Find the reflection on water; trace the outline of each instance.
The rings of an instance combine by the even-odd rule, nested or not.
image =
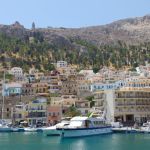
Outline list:
[[[70,138],[62,139],[59,137],[53,137],[55,136],[48,137],[44,135],[41,133],[0,133],[0,150],[128,150],[132,149],[141,150],[148,150],[150,147],[150,135],[148,134],[114,134],[88,137],[76,138]]]
[[[85,139],[83,138],[74,138],[70,139],[66,138],[67,139],[62,139],[60,144],[63,149],[74,150],[87,150],[87,144]]]
[[[0,143],[5,142],[7,142],[9,138],[10,134],[8,133],[0,133]]]

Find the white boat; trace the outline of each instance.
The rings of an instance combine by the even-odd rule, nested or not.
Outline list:
[[[57,130],[56,129],[56,125],[54,126],[47,127],[43,129],[44,134],[46,134],[48,136],[59,136],[60,134],[61,133]]]
[[[11,126],[10,128],[4,120],[0,120],[0,132],[12,132]]]
[[[67,118],[64,119],[59,123],[53,126],[48,127],[43,129],[44,134],[46,134],[48,136],[57,136],[61,135],[61,133],[58,129],[57,131],[57,128],[61,128],[67,125],[69,125],[70,120],[69,122],[70,118],[65,119]]]
[[[37,132],[42,132],[48,128],[49,127],[37,127],[36,130],[37,128]]]
[[[124,125],[120,122],[111,122],[112,129],[113,128],[122,128],[123,126]]]
[[[25,130],[23,131],[28,132],[37,132],[37,128],[31,127],[27,127],[23,129]]]
[[[12,129],[6,125],[0,125],[0,132],[12,132]]]
[[[66,126],[62,127],[64,128],[58,128],[57,126],[57,130],[61,132],[61,136],[64,137],[75,137],[88,136],[104,134],[112,133],[112,130],[111,125],[107,124],[105,119],[102,117],[94,117],[93,115],[89,117],[79,117],[81,116],[74,117],[70,120],[70,124]]]
[[[24,132],[25,131],[24,128],[14,127],[10,128],[12,129],[12,132]]]
[[[140,130],[133,127],[115,127],[117,128],[112,128],[113,132],[118,133],[135,133],[140,132]]]
[[[145,133],[150,133],[150,122],[148,120],[145,124],[144,122],[142,128],[141,126],[141,131]]]

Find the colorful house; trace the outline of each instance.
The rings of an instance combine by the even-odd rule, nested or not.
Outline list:
[[[28,113],[27,119],[30,125],[35,125],[39,122],[42,123],[46,123],[47,106],[47,99],[43,98],[37,98],[37,99],[33,101],[28,103],[26,107],[26,110]]]
[[[49,125],[53,125],[57,123],[61,120],[62,116],[62,107],[60,106],[48,106],[47,111],[47,121]]]

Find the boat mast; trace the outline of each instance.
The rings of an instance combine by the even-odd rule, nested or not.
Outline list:
[[[3,79],[2,92],[2,119],[4,119],[4,102],[5,88],[5,69],[4,71]]]

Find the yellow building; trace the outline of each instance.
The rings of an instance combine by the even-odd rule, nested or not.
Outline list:
[[[119,118],[120,119],[125,122],[133,122],[135,121],[140,122],[144,122],[150,119],[150,89],[142,88],[144,89],[134,88],[124,88],[117,91],[115,91],[115,117],[114,115],[116,122]]]
[[[110,122],[113,121],[120,121],[129,124],[131,124],[135,122],[139,122],[141,123],[145,122],[150,119],[150,88],[139,88],[130,87],[126,88],[122,88],[117,90],[111,90],[95,92],[95,107],[97,107],[101,109],[102,110],[106,110],[107,114],[107,118]]]
[[[33,83],[32,86],[33,87],[35,91],[38,96],[45,96],[49,95],[48,90],[48,84],[46,83],[42,83],[38,82],[40,83]]]
[[[30,125],[34,125],[38,123],[38,122],[45,123],[46,123],[47,107],[47,100],[44,98],[40,98],[33,101],[28,103],[26,107],[26,110],[28,113],[27,119]]]

